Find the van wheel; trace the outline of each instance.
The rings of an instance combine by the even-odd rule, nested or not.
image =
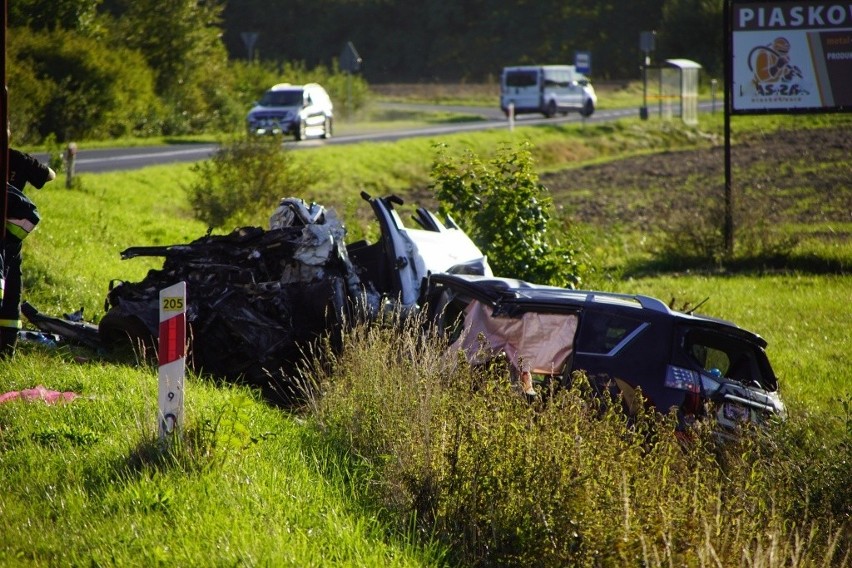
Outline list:
[[[332,120],[330,117],[326,117],[324,123],[323,138],[328,139],[332,137]]]
[[[594,112],[595,108],[591,100],[587,100],[584,105],[580,113],[583,117],[587,117],[591,116]]]
[[[545,111],[544,115],[548,118],[552,118],[556,116],[557,112],[557,106],[554,100],[551,100],[548,104]]]
[[[307,126],[305,121],[301,120],[298,128],[295,133],[294,137],[296,141],[304,140],[306,138],[306,134]]]

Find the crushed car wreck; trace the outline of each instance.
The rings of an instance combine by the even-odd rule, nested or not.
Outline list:
[[[746,422],[762,424],[768,417],[785,415],[775,375],[765,352],[766,340],[727,321],[674,310],[652,297],[565,289],[494,276],[484,255],[450,217],[443,222],[424,208],[414,210],[415,228],[405,226],[396,207],[404,203],[397,196],[375,197],[362,193],[379,223],[380,237],[374,244],[364,240],[345,244],[345,227],[331,210],[293,198],[283,199],[270,220],[270,229],[243,227],[227,235],[206,236],[184,245],[127,248],[122,258],[164,256],[163,268],[150,271],[141,282],[111,282],[100,326],[49,318],[28,305],[23,312],[38,328],[52,333],[76,335],[85,345],[110,345],[127,339],[153,347],[158,334],[158,291],[181,280],[187,283],[188,361],[199,372],[293,394],[292,369],[301,357],[306,344],[330,332],[333,338],[349,317],[392,309],[420,311],[428,325],[435,325],[446,337],[450,351],[464,350],[470,361],[504,354],[516,378],[534,377],[548,386],[569,385],[575,372],[582,370],[594,385],[620,397],[628,413],[636,410],[638,391],[646,402],[665,414],[675,408],[681,427],[710,414],[725,428]],[[536,392],[530,383],[523,390],[531,396]]]
[[[187,314],[190,342],[188,359],[195,369],[226,379],[264,386],[273,381],[279,389],[287,374],[284,370],[297,361],[305,344],[338,327],[358,309],[375,313],[385,302],[415,308],[425,276],[434,271],[479,274],[491,274],[485,257],[458,227],[446,225],[425,209],[418,209],[415,218],[421,228],[406,228],[394,207],[403,201],[395,196],[374,198],[365,193],[361,196],[370,203],[381,227],[381,239],[374,244],[363,240],[346,246],[344,226],[334,213],[316,204],[308,205],[296,198],[285,198],[270,218],[270,230],[246,226],[223,236],[208,235],[187,244],[157,247],[132,247],[122,252],[122,259],[157,255],[165,258],[162,270],[151,270],[141,282],[111,283],[98,333],[105,345],[127,339],[152,345],[158,333],[158,294],[161,289],[181,280],[187,283]]]
[[[720,425],[732,428],[744,422],[761,423],[769,416],[784,416],[785,408],[778,395],[777,380],[764,350],[766,343],[761,337],[724,320],[675,311],[659,300],[646,296],[575,290],[537,285],[513,279],[443,274],[433,274],[425,291],[430,309],[429,317],[446,333],[454,349],[464,350],[472,363],[483,357],[481,342],[483,337],[494,353],[503,352],[518,376],[525,369],[549,383],[568,385],[575,371],[583,371],[595,385],[621,396],[627,411],[635,410],[637,389],[646,401],[663,413],[675,408],[682,427],[705,415],[710,405]]]

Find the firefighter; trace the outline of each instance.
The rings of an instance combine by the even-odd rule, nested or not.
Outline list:
[[[11,358],[14,354],[19,331],[22,326],[20,315],[20,306],[22,291],[22,241],[35,227],[41,218],[34,203],[23,194],[24,187],[29,183],[39,189],[56,177],[54,170],[30,155],[10,148],[9,153],[7,195],[6,232],[3,241],[3,272],[0,284],[0,358]]]

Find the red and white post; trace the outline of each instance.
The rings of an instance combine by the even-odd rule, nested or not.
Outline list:
[[[183,422],[183,400],[186,346],[186,282],[181,282],[160,291],[160,296],[158,353],[159,359],[159,387],[158,391],[159,413],[159,431],[161,440],[181,430]]]

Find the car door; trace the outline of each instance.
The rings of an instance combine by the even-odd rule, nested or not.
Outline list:
[[[542,87],[541,82],[542,78],[538,68],[528,68],[506,69],[503,76],[501,100],[501,106],[506,112],[512,104],[516,112],[522,112],[539,111],[541,104]]]
[[[422,228],[406,227],[395,208],[404,204],[401,198],[392,196],[374,198],[362,191],[362,197],[370,203],[378,221],[381,232],[381,241],[372,246],[378,246],[383,267],[376,271],[386,275],[380,289],[385,295],[398,298],[403,305],[415,305],[419,299],[422,283],[429,274],[458,271],[491,275],[491,270],[484,255],[467,235],[460,228],[447,226],[426,210],[419,210],[417,218]],[[349,254],[354,258],[360,256],[357,252]]]

